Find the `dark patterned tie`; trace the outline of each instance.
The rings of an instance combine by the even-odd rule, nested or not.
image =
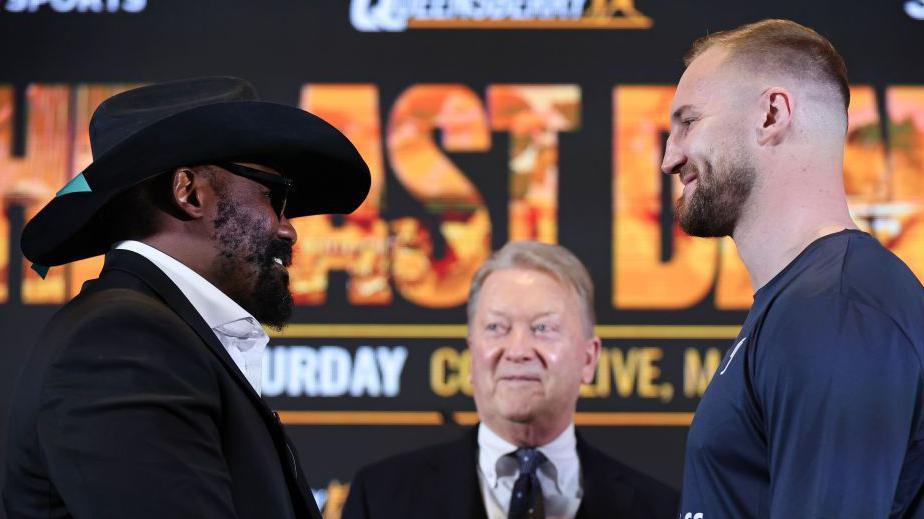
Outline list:
[[[519,474],[512,491],[508,515],[508,519],[545,519],[542,489],[536,473],[537,469],[547,459],[540,451],[534,448],[521,448],[512,453],[517,460],[519,468]]]

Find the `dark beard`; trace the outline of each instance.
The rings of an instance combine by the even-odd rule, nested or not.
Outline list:
[[[682,195],[676,202],[675,214],[683,230],[691,236],[704,237],[723,237],[732,235],[753,187],[756,174],[754,167],[745,159],[735,166],[726,168],[720,173],[707,161],[704,171],[697,171],[697,186],[688,203]],[[688,163],[682,167],[696,169],[692,164]]]
[[[292,314],[293,299],[289,289],[289,273],[273,261],[273,257],[279,257],[285,266],[291,265],[292,247],[291,243],[280,240],[273,240],[267,245],[261,268],[256,278],[256,284],[252,293],[252,308],[245,307],[258,321],[279,331],[286,323]]]
[[[232,299],[261,323],[280,330],[291,316],[293,301],[288,287],[289,279],[288,272],[273,261],[273,257],[279,257],[286,267],[291,264],[292,246],[290,242],[273,238],[259,220],[246,214],[226,198],[222,197],[218,204],[217,216],[214,222],[215,230],[213,237],[218,243],[220,253],[217,259],[218,279],[223,283],[221,289]]]

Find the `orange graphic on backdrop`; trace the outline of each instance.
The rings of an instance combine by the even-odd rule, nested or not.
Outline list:
[[[71,178],[91,163],[88,128],[90,116],[102,100],[130,86],[126,85],[85,85],[74,87],[51,85],[30,85],[26,93],[27,113],[24,157],[13,157],[11,148],[13,108],[12,88],[0,86],[0,191],[3,195],[4,205],[13,203],[24,207],[27,221]],[[46,304],[61,303],[78,292],[83,282],[99,274],[101,258],[93,258],[51,270],[44,281],[30,267],[27,260],[21,266],[23,274],[22,302],[34,304]],[[0,291],[5,301],[8,287],[9,235],[8,222],[4,215],[0,222],[3,242],[0,251],[0,262],[4,269]]]
[[[673,254],[664,261],[661,257],[661,174],[658,167],[663,153],[661,135],[669,129],[668,114],[674,88],[665,86],[619,86],[614,91],[614,105],[613,306],[619,308],[660,309],[685,308],[701,302],[714,288],[714,304],[717,309],[747,309],[752,301],[752,286],[730,238],[704,239],[687,237],[676,224],[672,225]],[[924,278],[924,87],[889,87],[886,98],[889,129],[888,146],[883,141],[875,95],[871,87],[852,87],[844,168],[845,185],[852,214],[860,227],[873,235],[905,261],[920,278]],[[677,179],[672,177],[673,193],[680,193]]]
[[[421,306],[446,307],[463,304],[467,299],[468,288],[471,278],[490,253],[491,225],[487,209],[478,190],[435,144],[433,130],[441,129],[443,150],[457,152],[486,151],[490,146],[490,137],[485,110],[478,96],[467,87],[460,85],[420,85],[410,87],[396,101],[391,114],[386,141],[391,165],[401,183],[423,206],[425,211],[439,217],[439,230],[445,243],[445,253],[439,258],[435,256],[434,241],[428,228],[415,218],[403,217],[391,223],[395,238],[392,249],[394,282],[405,298]]]
[[[510,236],[557,240],[557,132],[579,129],[580,89],[572,85],[495,85],[487,88],[488,111],[477,94],[464,85],[419,85],[410,87],[395,101],[383,136],[377,86],[361,85],[307,85],[302,93],[302,106],[332,122],[352,140],[370,166],[373,180],[370,196],[356,213],[339,220],[323,215],[296,220],[300,238],[291,280],[298,304],[322,304],[326,299],[330,270],[343,270],[349,274],[347,293],[351,304],[390,304],[395,291],[422,308],[464,304],[471,275],[490,252],[491,224],[480,192],[443,152],[483,152],[491,147],[490,128],[510,132]],[[698,303],[712,293],[717,309],[745,309],[751,303],[751,286],[731,240],[692,239],[672,226],[673,252],[664,262],[661,257],[661,147],[673,86],[619,86],[613,92],[613,305],[619,308],[682,309]],[[924,277],[924,86],[899,86],[886,89],[886,114],[879,113],[875,92],[869,87],[853,86],[845,156],[845,184],[856,222],[902,258],[919,277]],[[12,88],[0,86],[0,189],[5,203],[23,206],[28,219],[91,160],[87,128],[91,113],[102,100],[129,85],[30,86],[26,93],[25,156],[14,157],[11,150],[14,114]],[[101,257],[51,270],[43,281],[23,264],[23,303],[61,303],[98,272]],[[398,187],[406,191],[420,206],[409,213],[384,220],[385,142]],[[0,302],[8,298],[10,224],[4,216],[0,221]],[[889,140],[884,140],[881,117],[885,115]],[[441,147],[434,139],[434,130],[441,129]]]
[[[716,273],[716,248],[712,241],[688,237],[675,224],[671,229],[674,245],[673,256],[667,261],[661,261],[661,174],[659,170],[662,133],[669,130],[669,110],[674,87],[621,86],[614,89],[613,198],[613,306],[620,308],[645,308],[676,309],[688,307],[702,300],[711,288]]]
[[[335,227],[332,216],[324,215],[301,218],[293,221],[299,237],[290,274],[293,296],[296,303],[315,305],[325,303],[328,290],[328,277],[331,270],[345,270],[349,275],[347,290],[348,301],[355,305],[389,304],[393,297],[390,282],[389,226],[380,216],[384,193],[385,177],[377,88],[373,85],[307,85],[302,91],[301,107],[326,120],[343,132],[355,146],[369,166],[372,180],[369,194],[361,206],[353,213],[345,217],[341,225]]]
[[[880,192],[881,203],[875,211],[876,217],[870,221],[869,231],[906,262],[919,279],[924,279],[924,87],[901,86],[888,88],[886,97],[889,129],[888,156],[888,170],[883,182],[887,185]]]
[[[579,86],[572,85],[502,85],[489,87],[487,95],[492,125],[495,130],[505,130],[510,133],[508,170],[509,180],[508,204],[509,208],[509,240],[531,239],[557,244],[558,191],[559,169],[557,133],[565,131],[576,131],[580,126],[581,95]]]
[[[369,197],[360,209],[337,226],[329,216],[310,217],[296,223],[300,238],[293,268],[293,288],[296,301],[303,304],[322,304],[326,298],[330,270],[343,270],[349,274],[348,297],[351,304],[386,304],[392,301],[392,283],[403,297],[423,307],[447,307],[465,303],[470,277],[490,252],[490,221],[480,193],[433,141],[434,129],[442,129],[442,147],[449,151],[485,151],[491,144],[483,104],[468,88],[455,85],[412,86],[396,102],[391,114],[386,141],[392,168],[401,188],[421,204],[420,213],[432,215],[436,229],[416,217],[402,216],[386,221],[382,216],[385,177],[377,91],[374,85],[307,85],[302,92],[302,107],[328,120],[350,138],[370,166],[373,180]],[[446,245],[438,255],[434,242],[439,239]]]

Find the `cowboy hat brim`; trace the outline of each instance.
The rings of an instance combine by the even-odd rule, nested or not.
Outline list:
[[[36,264],[54,266],[105,253],[111,245],[102,220],[96,217],[101,209],[118,194],[147,179],[180,166],[190,166],[230,160],[258,162],[274,167],[284,176],[294,180],[294,188],[289,197],[285,213],[287,218],[318,214],[348,214],[360,205],[369,191],[371,180],[369,169],[352,143],[333,126],[314,115],[292,106],[258,101],[232,101],[199,106],[165,118],[140,130],[104,153],[81,173],[90,190],[59,195],[46,205],[24,228],[21,243],[23,254]]]

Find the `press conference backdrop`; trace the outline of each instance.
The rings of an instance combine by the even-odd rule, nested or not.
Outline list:
[[[263,393],[289,427],[318,500],[336,518],[353,474],[362,465],[399,452],[454,438],[476,422],[469,379],[464,306],[471,276],[488,255],[510,239],[536,239],[568,246],[588,265],[597,289],[595,306],[604,347],[595,381],[583,388],[576,419],[588,440],[617,458],[676,487],[680,484],[685,436],[696,405],[752,302],[752,287],[730,239],[688,239],[672,221],[672,202],[681,191],[676,179],[659,174],[673,85],[682,71],[681,57],[696,36],[767,17],[788,17],[811,26],[830,38],[846,58],[852,85],[844,174],[852,212],[859,225],[904,259],[919,277],[924,277],[924,13],[923,1],[736,2],[672,2],[645,0],[275,0],[271,2],[148,0],[0,0],[0,188],[4,206],[0,227],[0,445],[6,445],[5,419],[23,358],[48,317],[101,268],[101,257],[53,269],[44,281],[28,268],[17,245],[24,223],[91,159],[87,128],[92,111],[104,98],[134,85],[200,75],[230,74],[251,80],[266,99],[302,107],[332,122],[354,142],[371,168],[374,183],[367,201],[350,217],[311,217],[294,221],[299,236],[291,275],[296,305],[292,324],[274,336],[265,358]]]

